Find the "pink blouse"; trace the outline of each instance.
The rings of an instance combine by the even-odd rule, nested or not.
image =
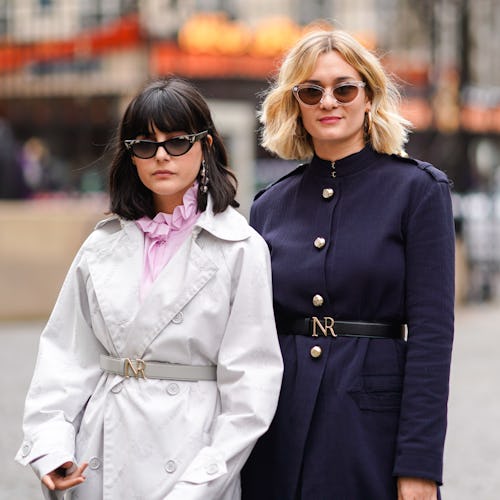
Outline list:
[[[140,297],[142,301],[155,280],[162,270],[182,244],[190,233],[193,226],[201,214],[197,209],[197,182],[187,190],[183,198],[183,204],[176,207],[172,214],[159,213],[152,219],[146,216],[135,221],[137,225],[144,233],[145,240],[144,255],[144,266],[140,289]]]

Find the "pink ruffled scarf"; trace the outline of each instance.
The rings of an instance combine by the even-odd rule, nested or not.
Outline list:
[[[183,204],[176,207],[172,214],[159,213],[152,219],[146,216],[135,221],[138,227],[144,232],[145,240],[143,273],[140,288],[140,294],[141,300],[145,297],[150,288],[162,270],[185,240],[201,214],[197,210],[197,183],[187,190],[183,198]]]

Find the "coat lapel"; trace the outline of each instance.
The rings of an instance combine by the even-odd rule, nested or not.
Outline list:
[[[133,222],[122,221],[122,229],[102,239],[88,250],[87,257],[92,283],[102,316],[107,327],[117,353],[122,351],[124,344],[124,333],[140,309],[139,289],[143,263],[143,235]]]
[[[173,318],[201,290],[217,271],[218,267],[203,251],[198,244],[197,239],[193,236],[187,239],[158,276],[134,320],[127,328],[127,342],[125,348],[127,355],[140,357],[149,345]]]

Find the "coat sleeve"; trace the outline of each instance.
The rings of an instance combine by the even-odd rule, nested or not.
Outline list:
[[[53,310],[40,338],[39,347],[34,373],[25,403],[23,423],[24,440],[16,456],[16,461],[23,465],[31,464],[36,474],[40,477],[53,470],[66,461],[75,461],[75,439],[82,411],[94,388],[100,375],[100,370],[96,362],[102,349],[92,332],[86,289],[87,283],[87,275],[83,262],[83,253],[81,249],[74,260],[66,277]]]
[[[270,261],[268,249],[262,238],[253,231],[250,241],[239,249],[236,259],[227,263],[232,274],[232,305],[218,357],[217,380],[221,401],[221,412],[215,422],[211,445],[201,449],[167,499],[190,499],[223,498],[229,485],[233,484],[257,440],[268,428],[276,410],[282,378],[283,364],[277,336],[272,305],[272,295]]]
[[[403,391],[394,475],[427,478],[442,484],[443,452],[447,421],[447,404],[449,388],[449,378],[454,325],[454,229],[451,199],[448,181],[440,171],[431,171],[431,175],[424,175],[411,203],[406,226],[406,308],[408,328],[408,338]]]

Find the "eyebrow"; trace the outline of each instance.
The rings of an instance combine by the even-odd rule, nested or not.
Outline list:
[[[152,132],[137,135],[137,138],[144,138],[141,140],[151,140],[154,142],[164,142],[162,141],[156,141],[156,133]],[[175,134],[164,140],[166,141],[178,138],[179,137],[183,137],[190,134],[186,132],[172,131],[170,132],[163,132],[167,135],[171,134]]]
[[[357,81],[357,78],[352,76],[342,76],[335,78],[333,81],[334,84],[337,84],[349,81]],[[322,81],[320,80],[316,80],[310,79],[305,81],[305,83],[309,83],[321,85]]]

